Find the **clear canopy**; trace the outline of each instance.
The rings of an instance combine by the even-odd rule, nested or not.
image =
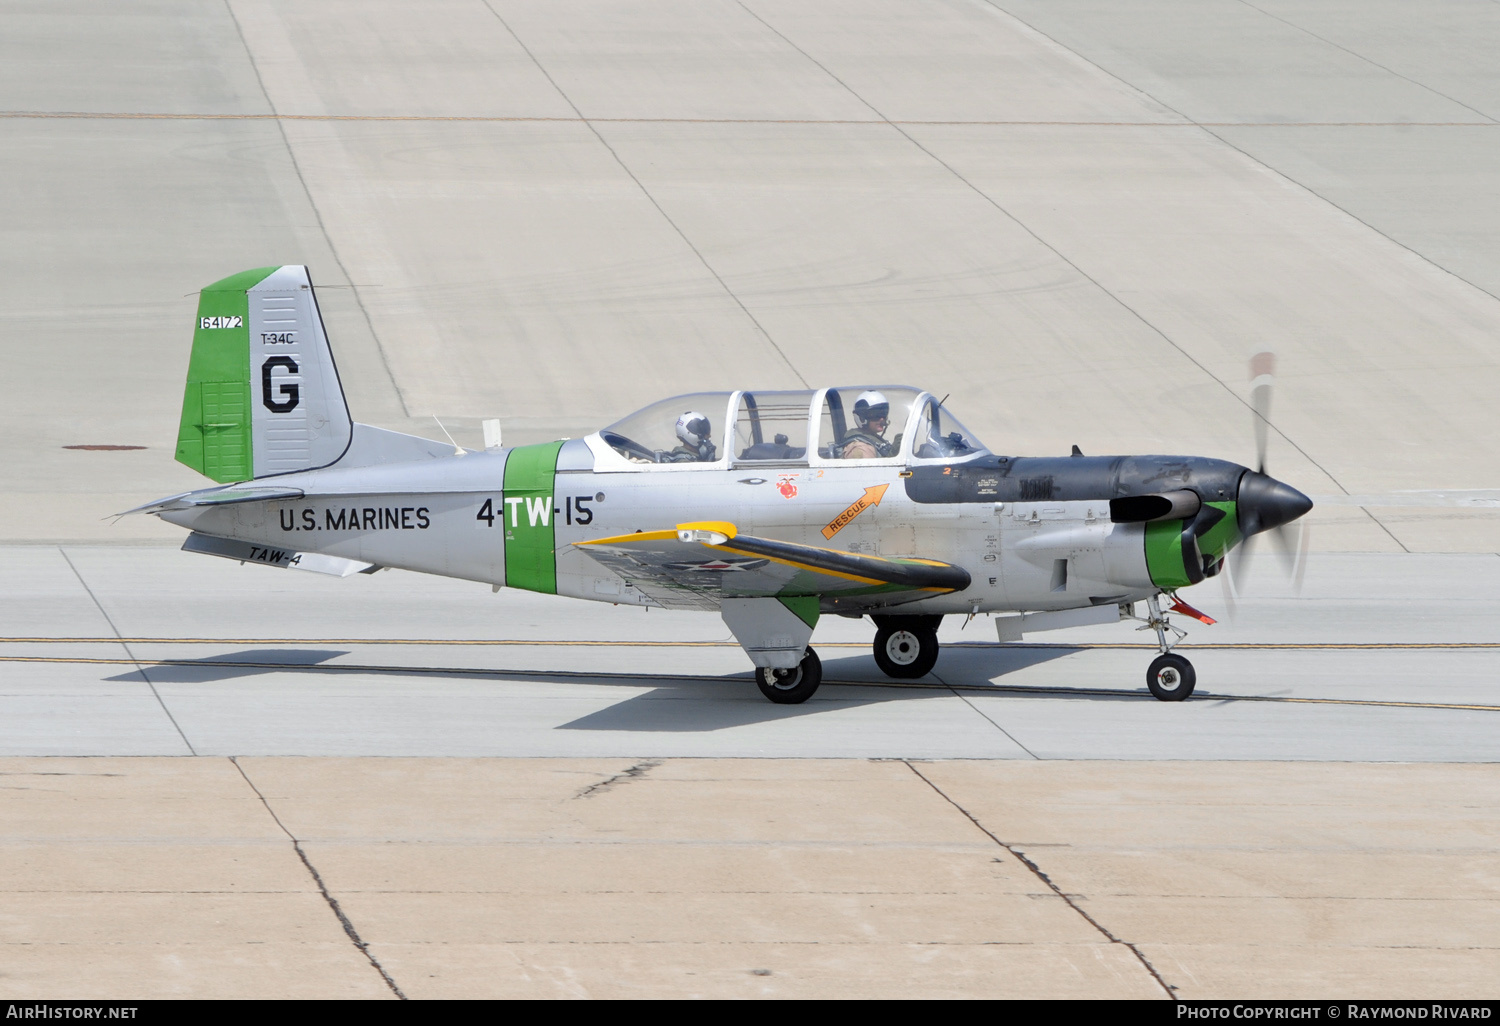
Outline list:
[[[731,392],[683,394],[652,404],[618,421],[601,431],[602,439],[625,458],[635,463],[718,462],[723,456],[722,436]],[[684,433],[698,440],[684,439],[677,431],[679,420],[684,422]],[[707,434],[687,429],[706,422]]]
[[[640,464],[721,464],[729,457],[736,463],[805,464],[811,448],[823,460],[896,459],[905,456],[918,459],[956,459],[986,451],[984,447],[947,407],[916,389],[898,386],[828,388],[816,412],[812,408],[815,390],[742,392],[732,411],[729,404],[735,393],[720,392],[687,394],[656,402],[602,429],[600,438],[629,462]],[[905,437],[909,423],[912,427],[910,440]]]
[[[737,462],[802,462],[806,460],[808,444],[807,436],[809,414],[814,390],[798,391],[746,392],[741,395],[735,422],[733,453]]]
[[[845,388],[830,388],[826,392],[819,419],[818,452],[822,459],[872,459],[897,457],[901,452],[903,436],[913,405],[920,395],[919,390],[896,386],[857,386]]]

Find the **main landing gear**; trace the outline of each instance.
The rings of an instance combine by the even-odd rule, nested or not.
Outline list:
[[[942,619],[942,615],[910,616],[872,615],[877,627],[873,648],[874,658],[880,670],[887,676],[898,679],[914,679],[924,676],[932,670],[938,658],[939,647],[937,631]]]
[[[756,681],[763,695],[775,704],[799,704],[809,699],[821,684],[821,662],[816,653],[809,646],[797,667],[790,669],[762,667],[756,669]]]
[[[1145,624],[1137,630],[1155,630],[1162,653],[1152,661],[1147,672],[1147,685],[1153,696],[1162,701],[1176,702],[1185,700],[1192,694],[1196,683],[1196,672],[1188,659],[1170,650],[1186,636],[1186,632],[1172,625],[1161,609],[1158,595],[1152,595],[1145,601],[1150,615],[1146,618],[1134,617]],[[1170,630],[1176,637],[1169,643],[1165,635]]]

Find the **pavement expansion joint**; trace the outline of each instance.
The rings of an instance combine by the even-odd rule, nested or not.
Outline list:
[[[105,607],[65,549],[58,545],[58,552],[114,635],[116,640],[155,698],[162,712],[170,723],[191,756],[198,754],[182,727],[169,708],[146,671],[146,664],[137,659],[128,642],[123,639],[123,635]]]
[[[1136,945],[1117,936],[1083,908],[1075,896],[1065,892],[1031,859],[1021,850],[1008,844],[981,823],[978,818],[946,793],[910,760],[903,760],[909,769],[935,792],[996,844],[1012,855],[1055,895],[1113,944],[1118,944],[1128,949],[1169,999],[1176,998],[1176,988],[1165,980],[1157,969]]]
[[[603,780],[585,787],[573,796],[574,800],[585,798],[604,792],[622,783],[642,777],[652,769],[661,765],[663,760],[648,759],[641,761],[621,772]]]
[[[503,123],[746,125],[820,125],[833,126],[888,125],[947,127],[1030,127],[1169,128],[1182,129],[1219,128],[1500,128],[1496,121],[1373,120],[1353,121],[1172,120],[988,119],[956,118],[928,119],[896,118],[655,117],[399,114],[157,112],[0,110],[0,120],[122,120],[334,122]],[[349,286],[318,285],[319,290]]]
[[[230,757],[229,761],[236,769],[247,785],[260,801],[279,829],[287,835],[297,856],[310,875],[323,898],[337,919],[346,936],[368,961],[396,997],[404,1001],[407,997],[387,970],[374,955],[367,942],[362,939],[352,922],[328,889],[323,878],[307,855],[300,842],[287,828],[264,795],[251,779],[236,757]]]

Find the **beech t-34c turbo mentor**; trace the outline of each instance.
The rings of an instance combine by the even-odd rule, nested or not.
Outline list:
[[[1313,505],[1306,495],[1257,471],[1224,460],[1176,456],[1015,458],[989,452],[942,402],[920,389],[887,386],[689,394],[663,400],[581,439],[473,451],[351,422],[306,268],[287,265],[236,274],[201,290],[176,459],[223,484],[138,507],[190,531],[185,550],[339,575],[392,567],[604,602],[718,611],[753,663],[762,693],[778,704],[804,702],[821,683],[820,661],[808,644],[820,615],[868,616],[875,622],[874,660],[892,678],[919,678],[935,665],[942,616],[998,612],[1000,640],[1019,640],[1024,632],[1134,619],[1154,630],[1161,652],[1147,671],[1147,686],[1162,701],[1183,700],[1194,690],[1194,668],[1171,647],[1184,635],[1161,609],[1164,594],[1176,612],[1203,618],[1174,593],[1217,573],[1235,544],[1301,517]]]

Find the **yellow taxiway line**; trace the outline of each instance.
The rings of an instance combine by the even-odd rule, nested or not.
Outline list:
[[[152,667],[181,667],[381,674],[584,679],[725,682],[742,678],[738,677],[552,670],[528,670],[462,667],[385,666],[361,664],[329,663],[308,664],[254,661],[162,659],[158,660],[116,657],[0,656],[0,663],[95,664],[132,666],[141,669]],[[1146,691],[994,684],[990,685],[950,684],[940,680],[931,682],[828,680],[824,684],[971,692],[985,694],[1049,695],[1073,697],[1150,698]],[[1458,711],[1500,712],[1500,705],[1385,700],[1239,695],[1199,692],[1194,701],[1249,702],[1426,709]]]
[[[0,644],[148,644],[181,645],[333,645],[599,647],[740,647],[733,640],[673,641],[625,640],[501,639],[275,638],[70,637],[0,637]],[[1185,644],[1173,647],[1196,651],[1235,650],[1355,651],[1366,650],[1500,650],[1500,642],[1372,642],[1368,643],[1304,642],[1244,642]],[[1130,650],[1158,648],[1156,644],[1143,642],[1131,643],[1063,642],[1043,643],[1005,642],[1006,649]],[[944,648],[996,648],[1003,643],[983,641],[943,642]],[[869,648],[869,642],[818,642],[818,648]]]

